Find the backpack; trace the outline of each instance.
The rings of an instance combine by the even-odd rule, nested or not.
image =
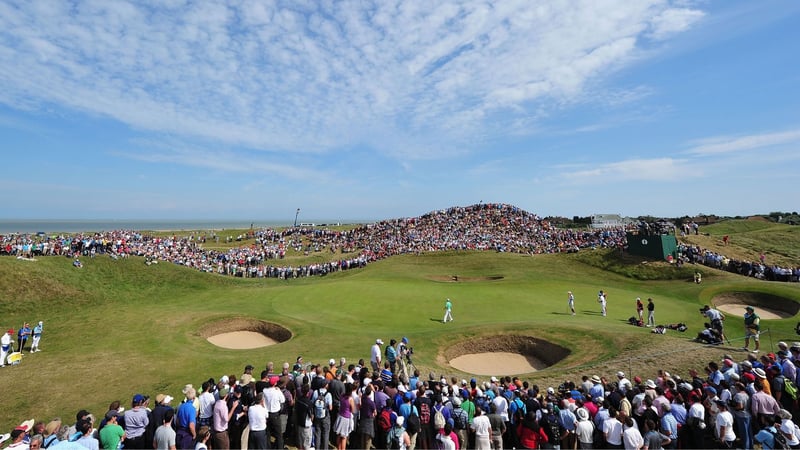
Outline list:
[[[795,383],[789,379],[785,379],[784,386],[784,392],[790,397],[794,400],[797,400],[798,394],[798,389]]]
[[[318,389],[316,392],[317,396],[314,402],[314,417],[320,419],[326,418],[327,412],[327,407],[324,396]]]
[[[421,425],[426,425],[430,423],[430,406],[425,402],[420,402],[419,409],[419,415]]]
[[[377,424],[379,429],[384,432],[388,432],[392,427],[391,420],[391,412],[390,408],[383,408],[377,418]]]
[[[548,436],[549,442],[553,442],[558,443],[561,438],[561,433],[560,426],[558,420],[554,414],[548,414],[546,417],[547,426],[546,429],[546,433]]]
[[[401,447],[402,431],[401,427],[399,432],[395,427],[389,433],[389,440],[388,444],[389,449],[395,449],[399,450]]]
[[[442,412],[443,406],[441,406],[441,407],[437,409],[438,408],[434,407],[435,412],[434,415],[434,426],[436,430],[444,429],[446,421],[444,416]]]
[[[412,413],[408,417],[406,424],[406,431],[411,435],[418,433],[421,429],[421,424],[420,417],[413,410]]]
[[[457,429],[462,430],[467,428],[468,416],[466,412],[462,408],[458,408],[453,411],[452,417],[454,421],[454,428]]]
[[[777,449],[789,449],[791,448],[788,443],[786,438],[781,431],[775,432],[770,431],[772,430],[767,429],[772,435],[774,439],[774,444],[772,448]]]

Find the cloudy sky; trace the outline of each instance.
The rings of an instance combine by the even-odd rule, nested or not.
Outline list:
[[[800,163],[800,1],[591,0],[587,1],[263,1],[115,1],[9,0],[0,2],[0,134],[3,175],[0,179],[0,219],[167,219],[292,220],[298,207],[303,220],[367,220],[412,216],[452,206],[494,202],[510,203],[540,215],[589,215],[595,213],[670,216],[704,213],[733,215],[796,210]]]

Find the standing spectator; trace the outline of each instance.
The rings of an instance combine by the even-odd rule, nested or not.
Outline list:
[[[39,346],[40,339],[43,332],[43,322],[39,321],[37,325],[33,328],[32,333],[33,341],[32,339],[31,353],[38,352],[40,351]]]
[[[375,403],[372,398],[372,387],[367,385],[362,394],[360,404],[359,423],[358,430],[362,437],[361,444],[361,448],[366,449],[370,449],[375,435],[375,419],[377,411],[376,408]]]
[[[389,345],[385,349],[385,354],[386,360],[389,364],[389,367],[392,373],[397,373],[396,369],[397,355],[396,347],[397,342],[395,339],[391,339]]]
[[[376,341],[371,348],[371,354],[370,361],[371,367],[373,372],[378,372],[381,368],[381,356],[382,352],[380,347],[383,345],[383,341],[380,339],[376,339]]]
[[[309,385],[304,384],[301,389],[301,395],[298,395],[293,412],[296,429],[296,444],[299,450],[304,450],[311,448],[312,442],[312,428],[314,415],[312,402],[309,396]]]
[[[126,447],[131,448],[145,448],[144,442],[145,438],[144,434],[149,421],[148,411],[144,406],[146,399],[144,395],[140,394],[136,394],[133,398],[131,404],[131,409],[125,412],[123,417],[126,434]]]
[[[642,302],[640,297],[636,297],[636,307],[639,323],[644,322],[643,315],[644,306]]]
[[[157,450],[176,450],[176,434],[173,428],[172,423],[175,414],[174,410],[170,408],[164,412],[163,421],[156,430],[154,436],[154,448]]]
[[[283,449],[283,438],[281,430],[280,413],[284,404],[286,399],[280,389],[275,382],[278,380],[276,376],[268,380],[268,387],[263,390],[264,398],[264,404],[268,414],[267,418],[268,430],[268,442],[272,439],[274,439],[275,448]]]
[[[182,404],[178,407],[176,418],[177,431],[176,432],[176,442],[177,448],[182,450],[193,449],[192,443],[195,439],[197,426],[196,424],[197,414],[197,410],[194,405],[194,401],[197,393],[193,387],[189,387],[183,390],[186,398]]]
[[[229,408],[228,404],[229,392],[229,387],[222,387],[218,392],[219,398],[214,404],[213,410],[212,431],[212,447],[215,449],[226,449],[230,448],[230,441],[228,433],[228,429],[229,423],[235,408],[238,404],[238,400],[234,400],[234,408]]]
[[[119,424],[118,426],[118,412],[115,410],[111,410],[106,413],[105,419],[107,421],[98,434],[99,436],[101,445],[104,450],[117,450],[119,444],[125,440],[125,432]]]
[[[311,399],[314,412],[314,418],[313,422],[314,430],[314,444],[316,448],[326,449],[330,438],[331,418],[331,413],[333,406],[332,396],[327,390],[327,383],[325,382],[317,389],[314,392]]]
[[[732,416],[728,409],[728,402],[721,400],[716,400],[715,403],[720,411],[716,414],[715,427],[715,436],[721,447],[729,449],[734,448],[734,442],[736,439],[736,435],[734,431],[734,421]]]
[[[475,434],[475,450],[491,450],[492,430],[490,420],[483,412],[480,407],[476,407],[475,416],[471,425],[471,428]]]
[[[648,306],[647,304],[648,316],[647,327],[655,327],[654,312],[655,306],[652,298],[648,298]]]
[[[18,352],[22,353],[24,351],[24,347],[28,339],[31,334],[31,330],[28,322],[24,322],[24,325],[18,331]]]
[[[75,442],[89,450],[99,450],[99,443],[93,435],[93,426],[91,420],[83,420],[78,423],[77,430],[81,435]],[[133,448],[138,448],[136,447],[130,447]]]
[[[354,423],[353,414],[356,409],[355,403],[353,397],[353,383],[346,383],[344,393],[340,398],[340,406],[334,429],[337,436],[337,448],[340,450],[346,450],[347,446],[347,439],[354,429]]]
[[[265,405],[263,392],[258,392],[255,397],[255,403],[248,408],[248,418],[250,429],[248,437],[248,444],[247,448],[253,450],[264,450],[269,449],[267,433],[267,424],[268,414]]]

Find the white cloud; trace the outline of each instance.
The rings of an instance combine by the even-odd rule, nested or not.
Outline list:
[[[708,138],[694,142],[692,147],[685,153],[696,155],[716,155],[726,153],[741,152],[747,150],[753,150],[787,144],[795,144],[800,145],[800,129],[781,132],[749,135],[732,137],[729,136]]]
[[[159,2],[86,2],[76,4],[15,1],[0,3],[0,103],[29,110],[56,107],[114,119],[135,129],[215,142],[222,145],[291,153],[321,152],[369,141],[377,151],[406,158],[435,157],[466,149],[487,134],[501,135],[520,132],[514,125],[544,115],[561,103],[580,101],[587,96],[586,86],[636,58],[640,37],[661,38],[685,30],[704,13],[658,0],[632,2],[619,0],[532,4],[526,0],[511,0],[497,3],[446,1],[433,4],[413,1],[383,1],[336,4],[243,2],[209,3]],[[497,115],[504,115],[510,128],[498,127]]]
[[[673,182],[688,176],[695,176],[699,173],[696,168],[692,168],[687,159],[661,158],[652,159],[634,159],[604,163],[600,163],[592,167],[561,167],[559,178],[565,184],[606,184],[623,183],[631,181]]]
[[[650,35],[654,40],[662,40],[676,33],[682,32],[688,29],[691,25],[700,20],[705,16],[704,12],[696,9],[684,8],[671,8],[660,12],[652,21]]]

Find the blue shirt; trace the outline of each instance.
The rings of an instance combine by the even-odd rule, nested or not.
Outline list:
[[[196,423],[197,412],[196,409],[191,401],[186,401],[179,406],[176,417],[177,423],[178,428],[188,429],[190,424]]]
[[[43,330],[43,326],[39,325],[37,325],[33,330],[33,335],[35,336],[40,336]]]
[[[675,418],[670,411],[669,413],[665,413],[661,420],[661,427],[664,434],[668,436],[671,440],[675,441],[678,436],[678,426],[676,418]]]

